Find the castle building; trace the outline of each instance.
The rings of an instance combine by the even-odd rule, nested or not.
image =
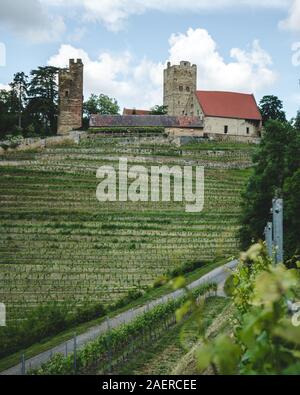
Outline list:
[[[164,71],[164,104],[168,109],[168,115],[173,116],[181,116],[185,114],[186,105],[191,94],[195,92],[197,88],[197,65],[191,65],[191,63],[186,61],[182,61],[179,65],[173,65],[172,67],[169,61],[167,67]]]
[[[58,134],[66,134],[73,130],[79,129],[82,127],[83,107],[83,72],[84,66],[81,59],[77,59],[76,63],[74,59],[70,59],[68,69],[62,69],[59,73],[59,106],[58,129]]]
[[[224,135],[241,137],[255,137],[259,136],[262,126],[262,118],[253,94],[244,94],[233,92],[207,91],[197,91],[197,69],[196,65],[191,65],[189,62],[183,61],[179,65],[171,66],[170,62],[164,72],[164,105],[168,107],[168,115],[175,116],[199,117],[203,122],[203,129],[199,131],[199,135],[210,136],[217,136]]]

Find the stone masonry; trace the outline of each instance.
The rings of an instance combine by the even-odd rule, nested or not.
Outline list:
[[[197,88],[197,65],[191,65],[191,63],[187,61],[181,61],[179,65],[173,65],[172,67],[170,61],[167,67],[164,71],[164,105],[168,107],[168,115],[173,116],[180,116],[184,115],[187,103],[192,93],[196,92]]]
[[[83,105],[83,72],[84,66],[81,59],[77,59],[76,63],[74,59],[70,59],[69,68],[61,70],[59,74],[59,107],[58,130],[58,135],[63,135],[68,133],[73,130],[79,129],[82,127]]]

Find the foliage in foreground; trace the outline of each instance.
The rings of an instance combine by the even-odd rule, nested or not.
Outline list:
[[[266,254],[263,244],[256,244],[249,249],[247,253],[242,254],[238,268],[233,275],[232,299],[237,312],[232,322],[233,332],[231,336],[221,335],[212,341],[203,336],[204,345],[199,351],[197,356],[199,370],[202,372],[210,366],[216,374],[243,374],[247,375],[300,374],[300,329],[289,315],[288,301],[294,301],[299,291],[299,269],[287,269],[282,263],[274,267]]]

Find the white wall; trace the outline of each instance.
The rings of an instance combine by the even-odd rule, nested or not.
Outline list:
[[[218,117],[204,117],[204,132],[207,133],[225,134],[225,126],[228,126],[228,135],[245,136],[257,136],[257,128],[251,123],[241,119],[224,118]],[[247,133],[247,128],[249,128],[249,133]]]

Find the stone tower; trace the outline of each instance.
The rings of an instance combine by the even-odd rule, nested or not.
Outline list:
[[[61,70],[59,74],[59,107],[58,130],[58,135],[66,134],[75,129],[78,129],[82,127],[83,108],[83,72],[84,66],[81,59],[77,59],[76,63],[74,59],[70,59],[69,64],[69,68]]]
[[[167,67],[164,71],[164,105],[168,107],[168,115],[173,116],[180,116],[184,115],[186,106],[191,93],[194,93],[197,89],[197,65],[191,65],[191,63],[187,61],[181,61],[179,65],[173,65],[172,67],[170,61]]]

